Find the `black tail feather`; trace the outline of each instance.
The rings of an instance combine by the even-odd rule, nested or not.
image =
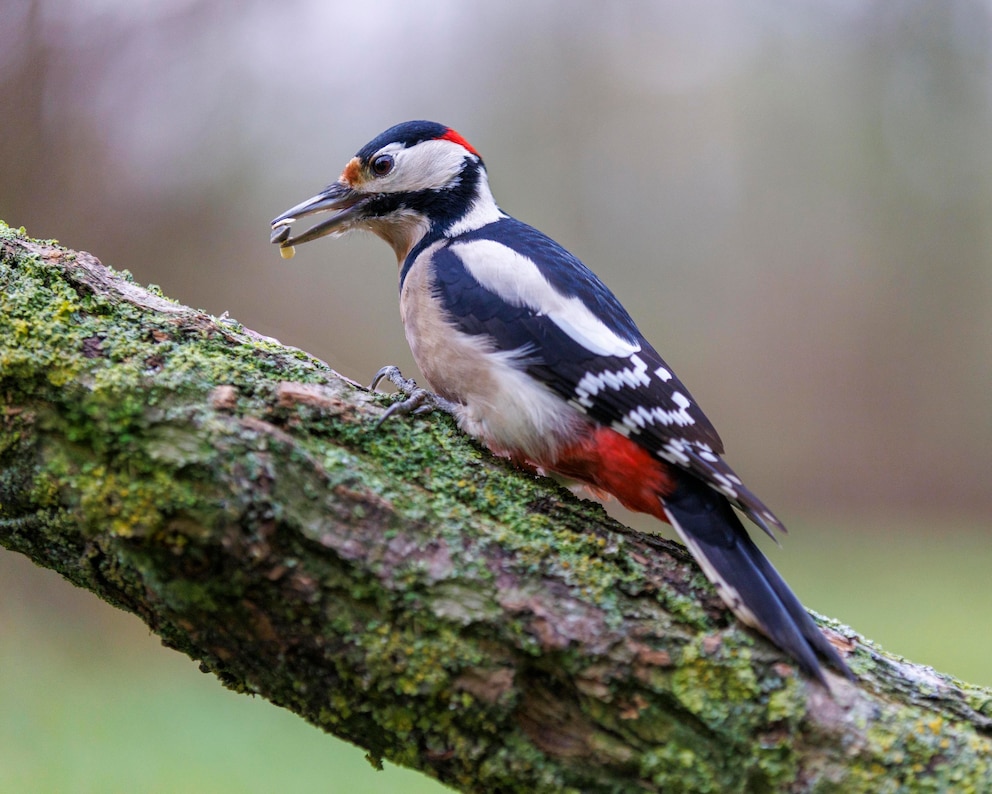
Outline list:
[[[755,545],[743,528],[745,544],[751,547],[751,558],[756,566],[766,578],[785,608],[793,618],[802,634],[817,653],[837,670],[850,680],[855,680],[855,676],[848,667],[836,649],[828,640],[787,584],[768,559]]]
[[[760,630],[796,661],[805,672],[828,686],[818,655],[848,678],[854,678],[848,667],[776,570],[753,542],[728,500],[695,478],[685,478],[676,491],[664,499],[664,508],[672,524],[715,586],[722,598],[742,621]]]

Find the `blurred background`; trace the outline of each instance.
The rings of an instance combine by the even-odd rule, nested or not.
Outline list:
[[[0,8],[0,219],[99,257],[177,299],[305,349],[361,382],[387,362],[415,374],[398,319],[394,256],[382,241],[358,236],[303,246],[288,264],[268,242],[268,220],[330,182],[357,149],[389,125],[415,117],[453,125],[482,152],[500,205],[564,243],[611,286],[720,429],[732,464],[790,526],[791,534],[769,555],[809,606],[839,619],[893,651],[975,683],[992,685],[992,410],[992,7],[987,1],[676,2],[393,0],[283,0],[6,0]],[[188,660],[162,648],[141,623],[0,549],[0,791],[441,791],[437,785],[403,769],[374,773],[358,749],[338,743],[272,705],[229,694]]]

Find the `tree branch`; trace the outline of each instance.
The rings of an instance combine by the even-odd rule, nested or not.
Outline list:
[[[681,546],[624,528],[550,482],[519,472],[473,444],[443,415],[373,427],[388,399],[372,395],[321,362],[238,325],[171,302],[89,256],[28,239],[0,223],[0,542],[141,618],[170,646],[198,660],[231,689],[259,694],[325,730],[467,792],[992,790],[992,694],[886,655],[842,626],[828,624],[860,680],[857,686],[833,677],[833,694],[802,678],[772,645],[732,619]]]

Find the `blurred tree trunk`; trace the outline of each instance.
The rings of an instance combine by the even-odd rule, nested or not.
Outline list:
[[[0,223],[0,542],[144,620],[169,646],[192,656],[230,688],[261,695],[379,757],[419,769],[463,791],[992,791],[992,694],[890,657],[840,626],[831,635],[848,652],[860,685],[832,678],[833,694],[803,679],[773,646],[732,620],[681,546],[625,529],[548,481],[515,471],[462,436],[446,416],[373,426],[384,402],[301,351],[165,299],[89,256],[27,239]]]

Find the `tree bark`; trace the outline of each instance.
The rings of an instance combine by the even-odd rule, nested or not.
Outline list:
[[[831,692],[801,676],[773,645],[732,619],[682,546],[623,528],[596,506],[486,453],[440,414],[374,426],[389,398],[372,394],[305,353],[166,299],[84,253],[33,240],[0,224],[0,542],[144,620],[166,645],[191,656],[233,690],[256,693],[380,757],[421,770],[459,790],[482,792],[839,792],[992,791],[992,694],[883,653],[845,627],[820,619],[860,680],[855,684],[831,676]]]

